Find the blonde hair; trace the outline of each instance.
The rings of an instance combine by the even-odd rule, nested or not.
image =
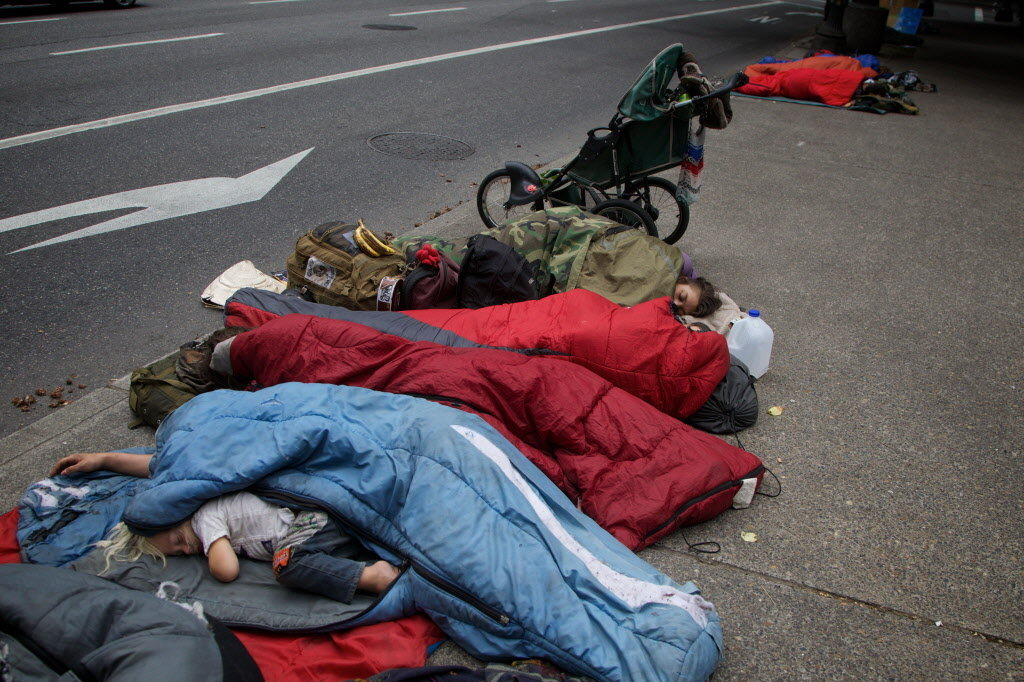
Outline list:
[[[166,556],[146,537],[132,532],[124,522],[119,522],[108,533],[104,540],[98,542],[94,545],[104,550],[104,566],[98,575],[104,575],[115,561],[136,561],[145,555],[161,561],[166,566]]]

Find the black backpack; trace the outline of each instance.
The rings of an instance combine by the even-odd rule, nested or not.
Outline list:
[[[536,281],[531,268],[526,259],[511,246],[505,244],[486,234],[476,234],[468,240],[466,253],[462,261],[458,285],[458,301],[461,308],[478,308],[537,299]]]
[[[730,366],[725,376],[703,406],[696,412],[682,421],[699,429],[716,434],[736,433],[755,424],[758,417],[758,401],[755,386],[755,380],[750,374],[745,364],[734,356],[730,356]]]

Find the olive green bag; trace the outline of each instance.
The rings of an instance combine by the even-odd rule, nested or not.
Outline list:
[[[378,290],[384,277],[401,277],[406,269],[406,257],[400,253],[385,253],[376,257],[365,254],[354,239],[355,225],[343,222],[329,222],[312,229],[297,239],[295,250],[287,260],[288,284],[310,296],[317,303],[340,306],[353,310],[376,310]]]
[[[580,288],[595,292],[620,305],[630,306],[664,296],[672,295],[675,282],[683,263],[682,253],[679,249],[641,231],[629,228],[603,217],[591,214],[576,206],[560,206],[539,211],[484,232],[519,251],[533,267],[540,297]]]
[[[145,423],[155,428],[176,409],[196,395],[194,391],[178,379],[175,369],[181,352],[178,351],[149,365],[137,369],[131,374],[128,401],[130,408],[137,418],[130,423],[128,428],[135,428]]]

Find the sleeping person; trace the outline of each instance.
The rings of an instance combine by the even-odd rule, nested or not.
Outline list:
[[[99,546],[104,549],[104,574],[113,561],[134,561],[145,555],[165,562],[165,556],[205,554],[213,577],[223,582],[232,582],[239,574],[239,555],[254,560],[272,562],[273,573],[279,583],[350,604],[357,589],[376,594],[385,591],[399,575],[398,567],[371,555],[324,512],[292,509],[269,503],[249,492],[234,492],[207,501],[190,517],[172,527],[147,536],[134,532],[122,522],[114,526]],[[76,453],[62,458],[54,466],[49,475],[85,473],[102,469],[129,475],[148,477],[150,456],[121,453]]]
[[[702,277],[693,278],[681,272],[676,282],[671,302],[672,312],[676,319],[687,326],[699,323],[721,334],[727,334],[733,322],[747,316],[732,299],[714,287],[712,283]],[[695,331],[703,331],[696,329],[690,328]]]

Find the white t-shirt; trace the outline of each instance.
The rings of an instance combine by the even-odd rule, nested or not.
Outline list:
[[[204,554],[208,553],[210,545],[220,537],[227,537],[235,553],[256,560],[271,561],[279,539],[286,535],[294,519],[294,512],[288,508],[268,503],[251,493],[239,492],[216,498],[203,504],[192,518],[192,528],[202,543]]]

